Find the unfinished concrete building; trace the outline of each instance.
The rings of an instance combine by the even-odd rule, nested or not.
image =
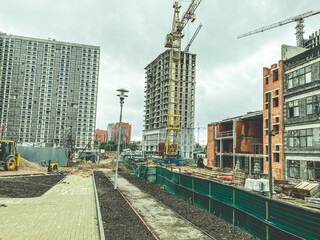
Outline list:
[[[278,64],[274,64],[269,68],[263,68],[263,133],[263,141],[264,145],[263,152],[265,156],[264,159],[264,173],[268,174],[269,169],[268,144],[268,112],[270,107],[271,115],[271,130],[274,129],[279,133],[271,138],[271,156],[273,177],[276,179],[283,180],[284,178],[284,155],[283,136],[284,132],[283,117],[283,101],[284,103],[283,94],[283,62],[281,59]],[[269,104],[268,99],[270,93],[271,95],[271,101]]]
[[[262,136],[263,128],[263,111],[257,111],[255,112],[250,112],[244,115],[226,119],[222,121],[209,124],[208,125],[207,166],[209,167],[230,168],[234,170],[239,169],[251,174],[263,172],[263,140]]]
[[[146,73],[145,92],[145,102],[144,125],[142,144],[144,155],[158,155],[160,149],[166,141],[167,118],[168,112],[169,70],[170,50],[167,50],[161,54],[145,68]],[[194,131],[195,81],[196,58],[195,54],[181,52],[181,68],[180,91],[180,113],[181,117],[180,126],[181,131],[180,132],[179,149],[183,158],[192,158],[193,147],[194,143]]]
[[[292,182],[308,181],[320,181],[320,113],[319,109],[320,87],[319,75],[320,73],[320,46],[315,45],[313,48],[307,49],[303,52],[290,57],[284,56],[284,85],[284,119],[285,171],[285,177]]]
[[[49,147],[55,146],[62,147],[71,141],[76,148],[85,148],[89,141],[93,144],[96,119],[100,51],[100,47],[73,43],[10,35],[0,32],[0,72],[1,76],[0,87],[0,126],[6,125],[2,133],[2,137],[19,142],[25,142],[38,144],[42,143]]]

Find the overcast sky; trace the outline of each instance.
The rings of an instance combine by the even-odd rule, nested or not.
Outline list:
[[[116,94],[116,89],[125,88],[130,91],[125,101],[123,112],[123,121],[131,123],[133,140],[141,140],[143,125],[145,67],[161,53],[165,50],[164,45],[165,35],[171,31],[173,11],[171,0],[33,0],[0,0],[0,31],[10,34],[47,39],[49,37],[61,41],[89,44],[101,47],[98,105],[96,128],[106,129],[108,123],[119,121],[119,100]],[[197,20],[193,23],[187,25],[184,32],[183,49],[200,23],[204,25],[189,51],[197,54],[196,73],[196,98],[195,125],[200,125],[200,144],[206,144],[206,128],[208,123],[262,109],[262,69],[280,61],[282,44],[295,45],[295,23],[291,23],[278,28],[237,40],[237,35],[313,10],[320,10],[319,0],[203,0],[196,12]],[[305,19],[305,37],[320,28],[320,14]],[[182,13],[192,1],[182,1]]]

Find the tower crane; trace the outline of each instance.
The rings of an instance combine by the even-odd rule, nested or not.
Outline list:
[[[176,158],[178,155],[178,151],[180,132],[180,85],[181,63],[181,40],[183,37],[182,31],[190,19],[192,23],[195,19],[195,11],[201,2],[203,0],[192,0],[187,10],[183,15],[180,21],[179,16],[181,7],[176,0],[173,5],[174,13],[171,33],[167,34],[165,43],[165,47],[169,48],[171,49],[170,53],[169,74],[169,92],[168,96],[169,98],[166,135],[165,154],[166,158]]]
[[[200,24],[196,30],[193,36],[192,37],[184,50],[184,52],[189,52],[189,49],[194,40],[199,32],[202,26],[201,22]]]
[[[304,20],[304,19],[320,13],[320,11],[310,11],[300,15],[281,21],[255,30],[242,34],[237,37],[238,39],[241,38],[248,36],[271,29],[293,22],[297,22],[296,29],[296,42],[298,47],[304,47],[304,40],[303,36],[304,30],[303,32],[304,24],[303,26]]]

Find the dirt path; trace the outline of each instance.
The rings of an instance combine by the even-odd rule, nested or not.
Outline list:
[[[239,240],[243,240],[258,239],[246,232],[228,223],[217,217],[211,213],[206,212],[206,211],[188,203],[182,199],[175,196],[169,193],[155,184],[147,182],[129,173],[124,172],[120,172],[121,176],[140,189],[149,194],[172,209],[192,223],[206,232],[218,240],[218,239],[225,240],[235,239]]]
[[[148,240],[155,239],[138,217],[133,211],[122,197],[118,191],[113,189],[113,185],[102,172],[98,171],[94,173],[100,206],[101,213],[104,229],[106,239],[129,240],[141,239]]]
[[[182,219],[167,207],[157,201],[149,195],[143,192],[138,188],[125,179],[120,176],[118,178],[118,187],[120,190],[126,197],[135,209],[137,210],[144,220],[150,227],[158,237],[160,239],[166,239],[170,240],[181,239],[187,239],[191,240],[204,239],[210,239],[200,231],[192,226],[186,221]],[[114,177],[114,173],[110,171],[105,172],[113,181]]]

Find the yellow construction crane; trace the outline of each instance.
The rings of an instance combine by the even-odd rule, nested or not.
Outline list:
[[[178,151],[180,131],[180,83],[181,61],[181,40],[183,37],[182,31],[190,19],[192,23],[195,19],[195,11],[201,2],[203,0],[192,0],[187,10],[180,21],[179,15],[181,7],[176,0],[173,5],[174,11],[173,21],[171,33],[166,35],[165,47],[172,49],[170,53],[169,92],[169,101],[167,123],[165,154],[166,157],[172,157],[174,158],[178,156]]]
[[[297,46],[300,47],[304,47],[304,42],[303,33],[304,33],[303,29],[304,25],[303,26],[304,18],[306,18],[320,13],[320,11],[310,11],[305,13],[304,13],[294,17],[278,22],[252,31],[242,34],[237,37],[238,39],[241,38],[248,36],[274,28],[293,22],[297,22],[296,29],[296,38]]]

